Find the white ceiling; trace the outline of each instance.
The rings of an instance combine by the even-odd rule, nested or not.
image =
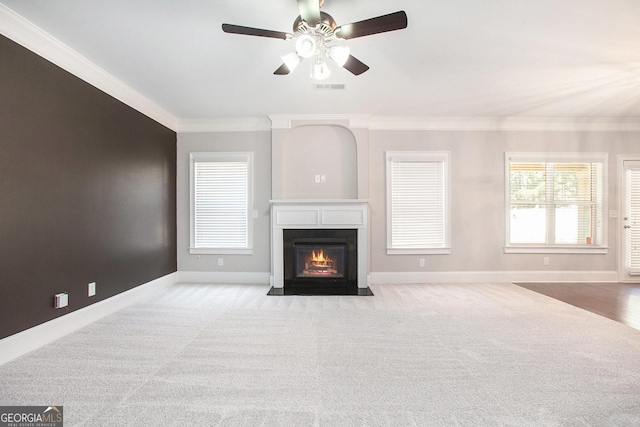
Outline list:
[[[316,90],[304,63],[288,76],[272,75],[282,62],[280,56],[294,50],[294,42],[222,33],[222,22],[288,32],[298,14],[296,0],[247,0],[241,1],[185,0],[0,0],[5,5],[179,119],[262,117],[271,114],[366,114],[378,116],[433,117],[640,117],[640,0],[399,0],[325,0],[322,10],[332,15],[340,25],[402,10],[408,14],[408,29],[345,41],[354,55],[372,68],[359,77],[335,66],[327,83],[345,83],[346,91]]]

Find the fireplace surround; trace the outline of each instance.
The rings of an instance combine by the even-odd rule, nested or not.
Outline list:
[[[372,295],[368,285],[368,204],[366,200],[281,200],[271,202],[272,234],[272,270],[270,295],[329,295]]]
[[[270,115],[271,125],[271,182],[272,186],[271,215],[271,294],[283,295],[285,287],[284,250],[284,229],[346,229],[357,230],[356,245],[357,249],[356,274],[355,282],[358,294],[370,294],[369,283],[369,232],[368,228],[369,166],[369,115]]]

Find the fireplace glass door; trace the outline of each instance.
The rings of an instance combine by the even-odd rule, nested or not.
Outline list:
[[[341,245],[305,244],[303,245],[295,245],[296,269],[296,278],[345,278],[345,267],[346,245]]]

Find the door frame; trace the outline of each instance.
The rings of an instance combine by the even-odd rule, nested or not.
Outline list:
[[[617,186],[618,210],[615,223],[617,243],[618,248],[616,257],[618,278],[619,282],[632,283],[640,282],[640,276],[635,279],[630,278],[626,272],[626,261],[624,256],[626,253],[625,242],[626,244],[626,237],[624,233],[623,222],[622,216],[624,215],[626,202],[626,183],[624,161],[640,161],[640,155],[634,155],[629,154],[625,155],[617,155],[618,182]]]

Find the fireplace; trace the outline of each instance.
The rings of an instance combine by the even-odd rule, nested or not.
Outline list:
[[[368,286],[368,202],[364,200],[272,200],[271,214],[272,226],[271,244],[272,270],[270,295],[373,295]]]
[[[357,277],[357,229],[284,229],[283,234],[284,290],[284,294],[358,294]]]

